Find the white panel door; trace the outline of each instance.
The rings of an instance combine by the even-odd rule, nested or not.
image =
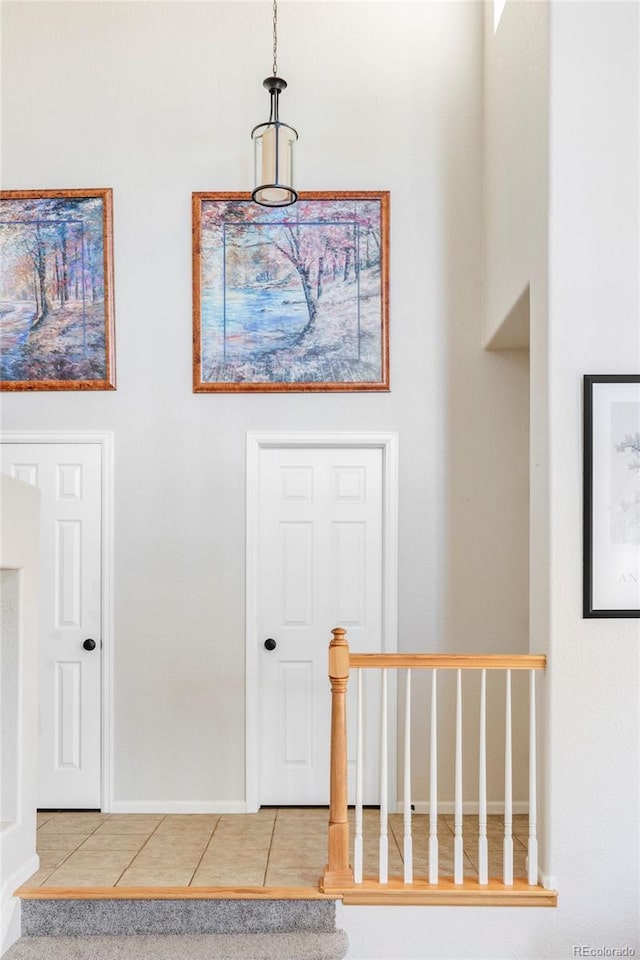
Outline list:
[[[39,808],[100,808],[101,801],[101,449],[100,444],[24,443],[1,443],[1,471],[41,489],[41,550],[38,797]]]
[[[382,650],[383,518],[383,456],[380,448],[264,448],[260,455],[259,588],[258,600],[260,699],[260,803],[265,804],[327,804],[329,799],[330,699],[328,675],[328,646],[333,626],[346,627],[351,650],[375,652]],[[365,705],[368,731],[367,753],[377,748],[379,723],[373,676],[368,684]],[[368,774],[376,765],[365,763],[366,803],[377,802],[377,787]],[[355,738],[355,710],[350,710],[350,740]]]

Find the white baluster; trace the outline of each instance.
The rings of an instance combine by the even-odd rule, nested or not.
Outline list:
[[[463,835],[463,799],[462,758],[462,672],[459,668],[457,672],[456,713],[455,775],[454,818],[454,882],[462,885],[464,870]]]
[[[362,883],[363,879],[363,699],[362,695],[363,673],[362,669],[357,670],[357,719],[356,742],[356,779],[355,812],[354,859],[354,879],[356,883]]]
[[[503,883],[508,886],[513,885],[513,847],[512,824],[512,734],[511,695],[511,671],[507,669],[506,674],[505,707],[505,754],[504,777],[505,784],[504,811],[503,870]]]
[[[385,885],[388,881],[388,790],[387,727],[387,669],[382,669],[381,722],[380,771],[380,826],[379,849],[379,882]]]
[[[404,863],[404,881],[407,885],[413,882],[413,857],[412,834],[411,803],[411,669],[407,669],[406,686],[404,748],[404,786],[403,790],[404,796],[403,804],[404,808],[404,843],[403,847]]]
[[[431,707],[430,754],[430,789],[429,832],[429,883],[438,884],[438,842],[437,823],[438,817],[437,782],[437,672],[434,668],[432,674]]]
[[[537,781],[536,758],[536,703],[535,670],[530,670],[529,696],[530,700],[529,737],[529,824],[528,847],[528,884],[537,886],[538,880],[537,822]]]
[[[484,668],[481,672],[480,724],[479,759],[479,826],[478,849],[478,860],[479,884],[484,885],[488,884],[488,852],[487,829],[487,801],[486,778],[486,671]]]

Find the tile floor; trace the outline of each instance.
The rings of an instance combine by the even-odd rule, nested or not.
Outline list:
[[[111,815],[94,812],[38,812],[37,851],[40,857],[40,870],[24,885],[28,887],[257,886],[316,887],[326,860],[328,810],[324,808],[264,808],[254,815]],[[364,875],[376,875],[378,866],[378,810],[368,809],[364,813]],[[413,815],[414,876],[427,876],[428,817]],[[501,877],[504,824],[501,816],[488,817],[489,875]],[[453,874],[453,816],[441,815],[438,826],[440,874],[446,877]],[[389,819],[389,876],[402,876],[403,817],[394,813]],[[465,851],[465,878],[477,878],[477,817],[464,817]],[[514,876],[525,876],[527,816],[514,816]]]

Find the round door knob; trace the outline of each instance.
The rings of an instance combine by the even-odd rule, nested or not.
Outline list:
[[[275,649],[277,645],[276,641],[271,638],[265,639],[264,646],[266,650],[271,651]]]
[[[88,651],[93,651],[96,647],[96,643],[94,639],[88,638],[82,644],[84,649]]]

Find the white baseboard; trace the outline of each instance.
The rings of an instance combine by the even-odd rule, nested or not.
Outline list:
[[[557,890],[558,886],[557,882],[555,877],[544,873],[539,867],[538,872],[538,881],[543,888],[551,890]]]
[[[122,800],[113,802],[110,812],[116,814],[242,814],[250,812],[245,801],[162,801],[152,800],[144,801]],[[503,815],[505,805],[500,801],[488,801],[486,812],[490,815]],[[438,801],[438,813],[454,815],[455,805],[453,800],[447,801]],[[478,815],[478,801],[465,801],[463,805],[463,813],[467,815]],[[428,814],[430,806],[428,801],[413,801],[413,813]],[[528,814],[528,801],[513,801],[513,814]],[[402,801],[397,801],[396,812],[403,813]]]
[[[487,815],[503,815],[504,811],[504,803],[500,801],[487,801]],[[449,814],[453,815],[455,812],[455,802],[452,800],[444,801],[438,801],[438,814]],[[430,805],[428,801],[414,801],[412,804],[413,812],[417,814],[428,814],[430,811]],[[477,801],[465,801],[463,804],[463,814],[468,815],[478,815],[479,805]],[[514,801],[512,806],[513,814],[528,814],[529,805],[527,801]],[[396,813],[403,813],[403,806],[402,801],[398,801],[396,808]]]
[[[246,803],[242,801],[160,801],[154,800],[142,801],[122,800],[113,802],[110,813],[116,814],[242,814],[247,812]]]
[[[39,869],[40,859],[35,853],[26,861],[3,882],[1,894],[0,939],[0,956],[2,956],[21,935],[21,902],[19,898],[13,896],[14,891]]]

